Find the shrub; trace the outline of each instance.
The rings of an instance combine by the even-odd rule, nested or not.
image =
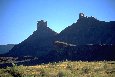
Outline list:
[[[73,75],[71,71],[72,70],[61,70],[59,71],[57,76],[60,77],[73,77]]]
[[[43,77],[49,77],[49,75],[48,70],[45,70],[44,68],[40,68],[42,69],[39,69],[40,72],[40,76]]]
[[[85,66],[81,69],[82,74],[88,74],[90,72],[90,68]]]
[[[9,73],[14,77],[22,77],[23,75],[23,71],[24,71],[21,67],[23,66],[17,66],[16,64],[12,63],[13,66],[11,67],[7,67],[7,72]]]

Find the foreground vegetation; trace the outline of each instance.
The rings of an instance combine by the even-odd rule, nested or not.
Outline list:
[[[73,62],[69,61],[65,61],[65,62],[54,63],[44,64],[33,66],[24,66],[22,65],[18,66],[14,64],[13,63],[13,67],[9,67],[0,69],[0,77],[115,77],[115,61],[107,61],[91,62],[84,62],[80,61],[76,62],[78,61]]]

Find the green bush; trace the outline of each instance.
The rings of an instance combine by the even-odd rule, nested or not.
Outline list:
[[[25,71],[21,68],[24,66],[17,66],[16,64],[12,63],[13,67],[7,67],[7,72],[11,74],[13,77],[22,77],[23,75],[23,71]]]

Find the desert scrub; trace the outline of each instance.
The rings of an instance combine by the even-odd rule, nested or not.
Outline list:
[[[12,75],[7,72],[6,73],[6,69],[0,69],[0,77],[14,77]]]
[[[60,70],[57,75],[57,77],[73,77],[75,75],[73,75],[71,70],[67,70],[63,69],[64,70]]]
[[[4,69],[0,69],[0,77],[115,77],[115,61],[106,61],[102,62],[104,61],[94,62],[90,62],[74,61],[75,62],[69,61],[63,61],[65,62],[61,62],[55,63],[57,62],[46,64],[44,64],[32,66],[26,66],[20,65],[22,66],[18,66],[14,64],[13,63],[13,67],[8,67]]]
[[[47,70],[43,68],[39,69],[40,73],[39,76],[44,77],[48,77],[49,75],[48,70]]]
[[[13,66],[12,67],[8,67],[6,68],[8,73],[10,74],[14,77],[22,77],[23,75],[24,69],[22,65],[18,66],[16,64],[12,63]]]
[[[0,73],[0,77],[23,77],[24,75],[24,68],[26,68],[22,65],[18,66],[16,64],[12,63],[13,66],[11,67],[6,67],[6,69],[0,69],[0,71],[3,71],[1,72]]]

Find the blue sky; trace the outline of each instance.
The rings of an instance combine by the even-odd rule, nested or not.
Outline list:
[[[68,26],[69,26],[73,23],[77,21],[79,12],[83,12],[85,15],[89,16],[93,16],[102,21],[115,21],[115,0],[0,0],[0,44],[17,44],[24,40],[35,31],[37,26],[36,25],[38,20],[43,20],[48,21],[48,27],[49,27],[55,31],[59,33],[62,30]]]

